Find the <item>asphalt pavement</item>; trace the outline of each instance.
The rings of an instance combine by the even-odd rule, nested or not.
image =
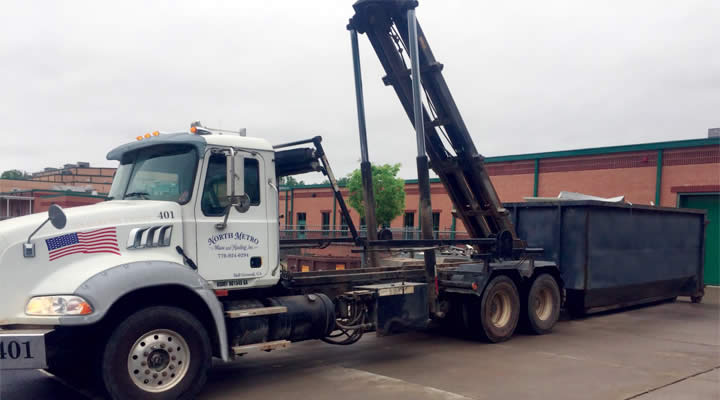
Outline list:
[[[510,341],[499,344],[488,344],[435,333],[411,333],[379,338],[369,334],[353,346],[332,346],[316,341],[293,344],[290,349],[269,353],[250,354],[231,364],[218,364],[210,372],[207,384],[198,399],[221,399],[270,400],[275,399],[342,400],[405,400],[560,399],[720,399],[720,304],[717,289],[711,289],[702,304],[691,304],[688,299],[593,315],[586,318],[559,322],[552,334],[541,336],[518,334]],[[4,371],[0,377],[0,400],[33,399],[85,399],[98,397],[86,392],[79,392],[41,371]]]

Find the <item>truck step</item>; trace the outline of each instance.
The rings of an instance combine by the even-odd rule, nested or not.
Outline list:
[[[291,342],[287,340],[277,340],[279,341],[266,342],[247,345],[241,346],[237,346],[231,347],[235,355],[243,355],[248,353],[252,351],[264,351],[269,352],[275,350],[285,349],[290,346]]]
[[[276,314],[281,314],[287,312],[287,307],[283,306],[276,306],[272,307],[266,307],[245,309],[235,310],[231,310],[225,311],[225,315],[229,318],[240,318]]]

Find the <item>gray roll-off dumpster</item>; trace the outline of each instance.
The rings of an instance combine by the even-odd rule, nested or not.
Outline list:
[[[519,237],[527,241],[528,246],[544,248],[544,253],[537,258],[558,263],[567,296],[566,305],[572,313],[579,314],[591,311],[674,298],[678,296],[690,296],[694,302],[700,301],[704,293],[703,274],[706,211],[581,200],[583,201],[561,201],[504,203],[510,212]]]

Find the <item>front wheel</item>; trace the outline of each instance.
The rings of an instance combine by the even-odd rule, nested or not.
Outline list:
[[[175,307],[155,306],[138,311],[119,324],[110,336],[103,353],[102,376],[105,387],[113,399],[192,399],[205,382],[207,372],[211,363],[211,347],[207,333],[202,324],[189,312]]]
[[[524,315],[527,327],[535,334],[545,334],[551,331],[559,317],[561,300],[559,287],[554,277],[549,274],[541,274],[535,278],[528,292]]]

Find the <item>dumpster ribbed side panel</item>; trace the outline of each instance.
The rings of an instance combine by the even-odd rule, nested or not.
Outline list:
[[[545,248],[545,253],[538,258],[556,262],[559,266],[566,290],[575,291],[573,299],[581,299],[583,309],[617,306],[674,297],[680,295],[696,296],[702,294],[703,238],[705,214],[696,210],[685,210],[624,204],[612,204],[594,201],[560,201],[556,202],[505,204],[511,210],[519,237],[527,241],[529,246]]]
[[[693,277],[697,272],[700,244],[697,239],[697,233],[701,226],[699,219],[680,214],[663,214],[625,209],[605,209],[597,207],[590,210],[591,221],[589,225],[590,244],[589,248],[590,272],[590,289],[596,289],[689,277]]]

